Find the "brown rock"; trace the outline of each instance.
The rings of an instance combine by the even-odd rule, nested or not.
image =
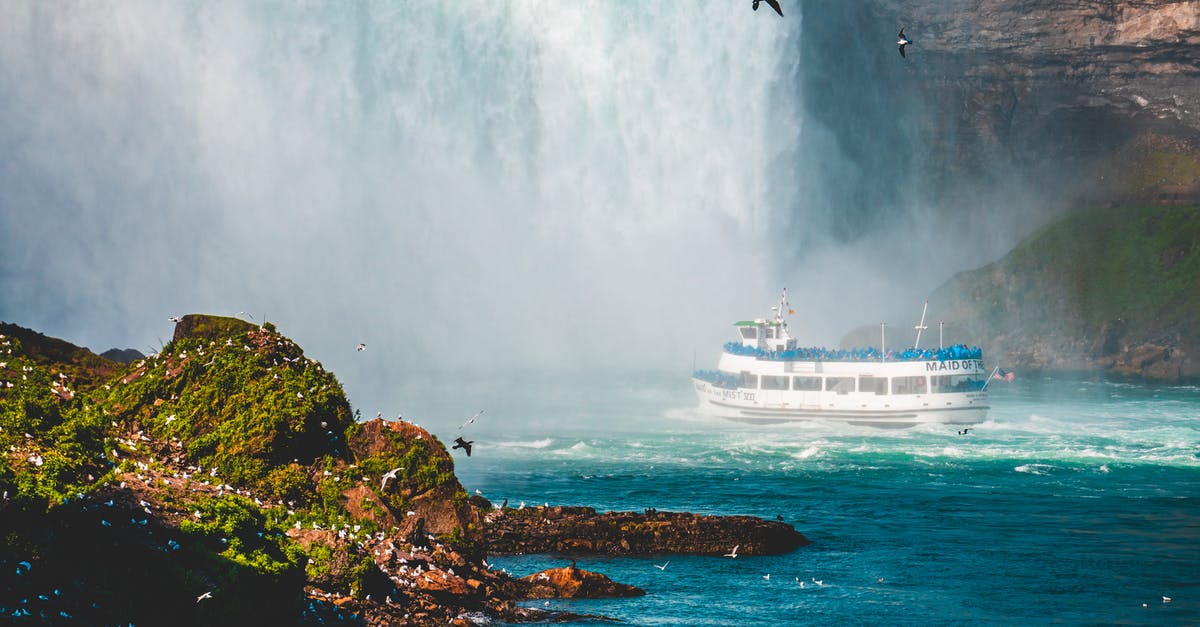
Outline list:
[[[739,545],[739,553],[745,555],[782,554],[810,542],[789,524],[746,516],[703,516],[687,513],[649,511],[645,513],[623,512],[596,513],[595,509],[584,507],[549,508],[505,509],[488,517],[487,541],[490,552],[501,554],[558,552],[572,554],[637,555],[670,553],[720,555]]]
[[[637,587],[612,581],[607,576],[577,568],[573,566],[550,569],[524,577],[517,581],[524,586],[524,594],[526,598],[534,599],[553,598],[621,598],[642,596],[646,593]]]

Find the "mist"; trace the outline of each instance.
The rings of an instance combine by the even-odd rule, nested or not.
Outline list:
[[[805,342],[832,344],[857,323],[916,318],[923,298],[955,272],[980,266],[1004,252],[1031,223],[998,219],[985,201],[949,214],[921,189],[922,139],[911,123],[922,113],[919,93],[899,103],[892,97],[905,78],[886,23],[877,25],[882,45],[831,48],[840,28],[869,19],[860,9],[839,7],[816,23],[795,3],[785,19],[735,3],[553,2],[262,3],[8,2],[0,9],[0,318],[101,351],[114,346],[154,351],[173,333],[168,317],[194,312],[267,318],[337,374],[364,415],[393,413],[418,381],[456,373],[501,379],[510,375],[671,372],[684,382],[695,360],[713,362],[733,320],[764,315],[784,285],[797,311],[792,331]]]

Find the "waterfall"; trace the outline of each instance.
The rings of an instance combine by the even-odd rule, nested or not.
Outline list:
[[[124,343],[146,350],[146,328],[168,330],[166,316],[194,311],[265,313],[349,380],[371,388],[420,368],[570,367],[675,368],[685,372],[698,341],[720,341],[727,319],[753,314],[771,299],[783,275],[770,249],[773,226],[789,215],[801,121],[794,99],[799,5],[784,20],[737,3],[432,1],[286,4],[111,2],[71,6],[7,3],[0,10],[1,146],[10,156],[0,167],[6,301],[0,314],[82,342]],[[366,369],[341,354],[360,340],[391,353]]]

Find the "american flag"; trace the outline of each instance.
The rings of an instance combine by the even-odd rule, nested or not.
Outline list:
[[[1011,382],[1015,379],[1015,374],[1011,371],[1006,371],[1003,369],[997,369],[993,376],[994,379],[1002,380],[1007,382]]]

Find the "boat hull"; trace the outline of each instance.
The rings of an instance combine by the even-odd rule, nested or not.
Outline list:
[[[970,425],[984,422],[990,409],[986,391],[914,395],[907,398],[883,398],[868,394],[829,395],[821,399],[805,399],[793,394],[791,398],[769,397],[758,391],[723,388],[699,379],[692,379],[703,411],[710,415],[742,423],[761,425],[809,421],[833,421],[880,428],[906,428],[921,424]]]

